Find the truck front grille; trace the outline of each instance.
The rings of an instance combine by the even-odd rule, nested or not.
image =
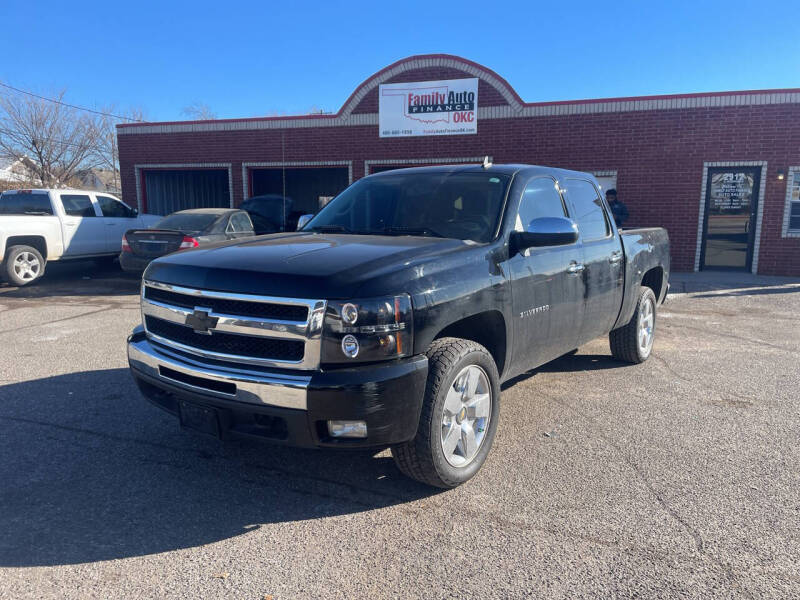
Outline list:
[[[144,317],[146,330],[155,336],[187,346],[216,353],[265,359],[296,362],[302,360],[304,353],[304,345],[303,341],[287,340],[216,332],[208,335],[195,333],[192,328],[174,323],[149,315]]]
[[[269,319],[303,322],[308,319],[308,307],[304,306],[229,299],[210,296],[202,296],[202,301],[196,296],[174,292],[169,290],[146,286],[144,295],[146,299],[152,300],[170,305],[192,309],[199,304],[212,309],[214,313],[257,317]]]
[[[145,280],[142,286],[141,302],[144,327],[149,337],[163,346],[195,357],[195,361],[203,361],[297,369],[314,369],[319,366],[322,325],[326,301],[282,298],[194,289]]]

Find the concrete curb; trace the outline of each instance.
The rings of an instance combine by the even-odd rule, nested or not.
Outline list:
[[[727,292],[751,290],[755,288],[788,288],[797,287],[797,291],[800,292],[800,278],[792,277],[764,276],[738,272],[695,272],[693,273],[671,273],[670,278],[670,296],[675,296],[700,292]]]

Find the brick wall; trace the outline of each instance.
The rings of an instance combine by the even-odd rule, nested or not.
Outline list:
[[[339,126],[266,128],[258,129],[132,134],[118,135],[123,192],[127,201],[136,197],[135,164],[231,163],[234,202],[243,201],[242,162],[352,161],[354,179],[364,176],[364,161],[446,158],[491,155],[496,163],[516,162],[549,165],[588,171],[616,171],[619,196],[630,208],[629,226],[666,226],[671,238],[674,270],[693,270],[695,259],[703,164],[714,161],[768,161],[758,268],[759,273],[800,275],[800,238],[781,238],[787,182],[777,180],[777,170],[800,165],[800,103],[785,103],[608,112],[486,119],[479,120],[477,135],[379,139],[377,124],[355,125],[345,118]],[[475,76],[474,72],[438,66],[425,69],[411,69],[384,81],[418,81]],[[479,106],[508,105],[499,89],[481,80]],[[377,112],[377,93],[372,89],[356,104],[351,114],[365,116]]]

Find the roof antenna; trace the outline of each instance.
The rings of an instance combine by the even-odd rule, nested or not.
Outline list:
[[[493,163],[492,163],[490,158],[488,155],[484,157],[482,166],[483,168],[487,168],[491,167]]]

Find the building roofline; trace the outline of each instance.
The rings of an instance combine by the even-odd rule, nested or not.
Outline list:
[[[800,88],[778,88],[772,89],[734,90],[728,91],[669,94],[600,98],[568,100],[525,103],[524,106],[538,106],[584,104],[654,100],[662,100],[717,97],[739,95],[749,95],[791,93],[800,93]]]
[[[411,56],[398,60],[373,74],[360,83],[348,97],[336,113],[330,113],[204,120],[164,121],[118,124],[116,129],[128,132],[144,127],[168,128],[184,126],[193,131],[193,126],[201,126],[201,130],[247,129],[247,127],[230,127],[236,124],[273,124],[290,123],[296,127],[313,126],[314,121],[321,121],[330,126],[330,120],[341,121],[340,125],[363,123],[348,123],[352,111],[368,92],[393,75],[409,70],[428,67],[445,66],[456,68],[461,67],[477,76],[481,75],[506,98],[514,111],[518,113],[525,109],[546,109],[550,107],[579,107],[589,105],[604,105],[610,107],[606,110],[576,112],[618,112],[623,109],[611,108],[626,103],[657,103],[664,101],[727,98],[734,96],[758,96],[782,94],[800,94],[800,88],[770,89],[634,96],[536,102],[524,102],[508,81],[492,70],[471,60],[448,54],[426,54]],[[654,106],[646,110],[670,109],[674,106]],[[758,102],[769,104],[773,102]]]
[[[412,55],[399,60],[385,67],[367,78],[358,85],[344,103],[337,114],[341,114],[354,100],[362,90],[368,91],[374,88],[380,81],[383,76],[404,65],[427,61],[438,62],[446,61],[460,63],[475,70],[481,71],[497,80],[512,96],[517,103],[524,105],[525,103],[511,85],[501,76],[489,68],[468,59],[455,55],[438,53],[440,54],[433,54]]]

